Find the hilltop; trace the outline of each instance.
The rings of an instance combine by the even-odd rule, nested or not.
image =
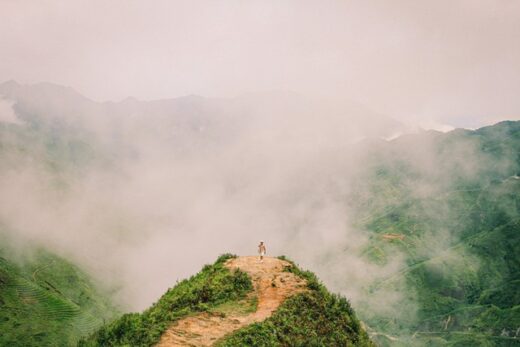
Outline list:
[[[308,345],[325,346],[340,345],[373,346],[347,300],[328,292],[312,273],[302,271],[285,258],[267,258],[261,264],[256,257],[238,257],[224,254],[212,265],[206,265],[201,272],[170,289],[151,307],[142,313],[127,314],[105,326],[86,340],[80,342],[80,346],[197,346],[261,346]]]

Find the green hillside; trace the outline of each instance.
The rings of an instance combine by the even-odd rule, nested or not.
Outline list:
[[[520,122],[508,121],[473,131],[459,129],[446,133],[430,131],[402,136],[392,141],[367,141],[359,145],[362,159],[355,163],[360,174],[354,180],[335,156],[323,161],[309,161],[328,170],[309,173],[309,182],[316,180],[319,193],[297,179],[293,191],[289,180],[265,188],[274,196],[280,194],[292,206],[316,194],[316,209],[330,197],[345,213],[345,222],[369,240],[362,250],[350,257],[361,258],[382,270],[372,275],[369,266],[362,269],[361,283],[352,284],[347,270],[334,269],[331,281],[339,287],[345,283],[358,292],[354,306],[372,340],[382,346],[514,346],[520,342],[520,161]],[[232,273],[222,266],[226,256],[169,290],[156,304],[142,313],[126,314],[109,324],[99,327],[113,319],[113,309],[88,276],[68,261],[44,251],[15,253],[0,237],[0,346],[69,346],[96,331],[83,345],[116,345],[147,346],[155,343],[170,323],[188,315],[242,305],[245,310],[254,309],[254,301],[246,301],[251,285],[244,273]],[[98,215],[96,208],[86,222],[106,218],[106,222],[97,224],[110,239],[133,243],[131,229],[142,235],[152,231],[139,229],[145,224],[133,222],[157,220],[156,214],[140,214],[132,208],[119,210],[119,202],[130,197],[126,192],[148,190],[150,182],[133,181],[142,171],[125,169],[127,163],[141,163],[147,152],[140,153],[139,141],[127,141],[123,119],[113,119],[113,127],[106,134],[90,129],[86,118],[69,111],[47,114],[46,103],[37,108],[28,101],[16,103],[15,109],[22,123],[0,123],[0,178],[5,187],[19,185],[1,202],[7,206],[21,194],[16,206],[27,206],[28,210],[12,218],[7,208],[1,217],[0,226],[16,230],[19,222],[31,214],[31,201],[37,209],[50,200],[60,207],[74,202],[84,183],[95,185],[87,207],[97,204],[100,191],[116,194],[102,206],[107,215]],[[311,283],[310,291],[290,298],[269,319],[240,330],[219,343],[223,346],[241,345],[332,345],[350,342],[365,343],[363,331],[346,300],[330,294],[310,276],[295,270]],[[186,157],[197,156],[212,146],[202,149],[190,142],[193,134],[189,131],[185,137],[155,136],[158,148],[182,152],[189,147]],[[348,239],[345,244],[329,245],[311,250],[318,259],[312,266],[320,266],[319,262],[337,264],[337,259],[350,259]],[[231,184],[230,193],[220,200],[232,211],[241,200],[233,200],[233,192],[264,184],[255,171],[244,186]],[[90,179],[90,174],[126,182],[125,194]],[[298,236],[298,228],[289,217],[284,237]],[[224,182],[235,182],[235,168],[223,172]],[[341,193],[335,194],[326,181],[339,182]],[[15,177],[34,176],[35,187]],[[222,144],[213,153],[235,152]],[[37,235],[37,229],[19,230],[21,235]],[[318,225],[313,230],[326,236],[329,231]],[[145,172],[157,170],[143,161]],[[279,216],[292,211],[283,204]],[[319,274],[324,279],[328,269],[325,265]],[[189,197],[206,192],[196,188]],[[162,198],[149,202],[162,207]],[[342,154],[347,162],[350,153],[347,148]],[[290,242],[276,246],[290,249]],[[353,187],[343,193],[342,186]],[[190,145],[176,146],[186,140]],[[41,232],[39,240],[49,237]],[[40,193],[42,199],[31,200]],[[204,138],[206,132],[195,132]]]
[[[286,269],[305,279],[307,283],[308,291],[295,295],[286,300],[274,313],[271,317],[260,323],[256,323],[237,331],[215,345],[222,347],[245,346],[362,346],[369,347],[373,345],[347,299],[339,295],[331,294],[312,272],[300,270],[293,262],[292,266]],[[285,256],[280,258],[286,260]]]
[[[75,345],[81,336],[87,335],[111,318],[115,313],[114,309],[96,288],[88,276],[75,266],[63,259],[42,250],[31,252],[29,258],[25,252],[23,260],[13,253],[3,242],[0,251],[0,346],[70,346]]]
[[[222,264],[231,256],[223,255],[214,264],[205,266],[202,271],[188,279],[182,281],[168,291],[155,303],[148,309],[142,313],[132,313],[126,314],[102,328],[87,340],[81,342],[79,346],[150,346],[157,342],[162,334],[172,322],[195,312],[203,311],[222,303],[235,300],[242,299],[247,291],[251,289],[251,282],[245,273],[241,272],[230,273]]]
[[[397,254],[404,255],[405,265],[402,269],[370,285],[367,302],[358,308],[360,315],[371,328],[375,340],[384,346],[391,345],[407,346],[411,345],[498,346],[512,346],[519,343],[520,330],[520,180],[517,175],[520,171],[520,122],[504,122],[497,125],[473,131],[454,131],[447,134],[428,133],[426,140],[434,155],[424,159],[425,164],[418,165],[416,148],[425,145],[418,136],[395,140],[386,148],[374,154],[372,164],[363,188],[358,190],[357,199],[353,204],[358,212],[357,226],[371,232],[370,246],[365,249],[364,256],[382,267]],[[390,290],[401,291],[399,318],[372,313],[370,298]]]
[[[230,271],[224,265],[225,261],[236,256],[223,255],[212,265],[206,265],[199,273],[169,289],[157,302],[144,312],[127,314],[105,326],[86,340],[80,342],[79,346],[151,346],[158,342],[160,337],[172,323],[188,316],[203,312],[209,312],[219,315],[225,315],[237,310],[246,313],[255,311],[255,299],[247,295],[253,290],[251,280],[247,274],[239,270]],[[299,345],[330,346],[336,345],[373,346],[362,328],[347,300],[343,298],[329,293],[318,281],[312,273],[302,271],[293,265],[284,269],[307,280],[309,290],[293,296],[284,302],[271,317],[262,322],[249,325],[232,333],[215,344],[219,346],[293,346]]]

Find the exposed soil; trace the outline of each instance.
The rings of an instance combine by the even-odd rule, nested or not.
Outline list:
[[[404,240],[405,236],[406,235],[394,233],[389,233],[387,234],[383,234],[382,237],[383,239],[390,240],[398,239],[400,240]]]
[[[248,256],[231,259],[226,262],[226,267],[233,269],[239,268],[250,276],[255,290],[251,295],[256,296],[258,300],[257,311],[250,313],[239,312],[240,310],[223,313],[217,312],[210,313],[206,312],[182,319],[174,323],[162,336],[160,342],[156,345],[161,347],[170,346],[211,346],[222,337],[250,324],[262,321],[271,316],[284,300],[293,295],[305,290],[306,284],[304,280],[291,273],[283,271],[284,266],[291,265],[287,262],[276,258],[264,257],[264,262],[260,263],[258,257]]]

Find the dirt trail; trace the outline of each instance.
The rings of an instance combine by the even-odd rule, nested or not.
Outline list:
[[[287,262],[276,258],[265,257],[263,263],[259,262],[258,257],[248,256],[231,259],[226,262],[226,267],[233,269],[239,268],[251,277],[254,288],[254,294],[258,299],[257,311],[247,314],[237,312],[224,314],[206,312],[185,318],[174,323],[162,336],[160,341],[156,346],[162,347],[171,346],[212,346],[217,340],[238,329],[253,323],[262,321],[269,317],[287,297],[305,290],[306,284],[304,280],[291,273],[283,271],[284,266],[291,265]]]

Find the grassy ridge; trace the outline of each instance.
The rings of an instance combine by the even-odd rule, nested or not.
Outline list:
[[[130,313],[103,327],[89,338],[80,342],[79,346],[151,346],[158,342],[162,334],[174,321],[195,313],[206,311],[217,311],[223,314],[229,312],[246,314],[256,309],[256,296],[245,300],[246,294],[252,290],[252,284],[247,274],[238,270],[231,272],[222,265],[231,255],[220,256],[214,265],[206,265],[199,273],[169,289],[158,302],[142,313]],[[285,301],[272,316],[263,322],[251,325],[244,328],[218,342],[219,347],[236,346],[340,346],[348,345],[359,346],[373,346],[346,299],[328,292],[312,273],[299,270],[296,266],[292,265],[284,269],[306,279],[309,291],[294,296]]]
[[[225,261],[233,257],[233,255],[226,254],[222,256],[212,265],[207,265],[197,274],[188,279],[182,281],[165,293],[158,302],[142,313],[130,313],[105,326],[89,338],[80,342],[78,346],[150,346],[158,342],[163,332],[175,321],[190,314],[209,310],[224,303],[243,299],[248,291],[252,291],[252,283],[246,273],[238,270],[231,272],[224,266]]]
[[[264,321],[250,325],[226,337],[217,343],[217,347],[254,346],[260,347],[281,346],[374,346],[361,325],[348,301],[343,297],[331,293],[321,284],[313,273],[301,270],[293,264],[285,269],[307,280],[308,291],[301,293],[289,298],[275,311],[273,315]],[[287,260],[284,256],[280,258]]]

